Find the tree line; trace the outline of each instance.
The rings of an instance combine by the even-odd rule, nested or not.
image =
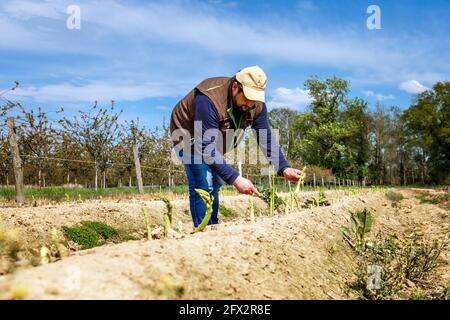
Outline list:
[[[379,102],[370,110],[367,102],[359,98],[348,98],[350,87],[349,81],[334,77],[322,80],[316,77],[312,77],[305,81],[305,87],[313,99],[306,112],[298,112],[285,107],[269,111],[271,124],[280,130],[280,143],[288,157],[309,164],[331,169],[332,173],[337,177],[348,178],[373,184],[441,184],[450,182],[450,82],[438,82],[429,90],[417,95],[410,106],[403,111],[397,107],[385,107]]]

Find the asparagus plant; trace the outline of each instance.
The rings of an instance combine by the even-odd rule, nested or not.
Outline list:
[[[300,187],[302,184],[306,175],[306,166],[304,166],[300,173],[300,177],[297,183],[296,189],[295,193],[298,194],[300,191]]]
[[[148,215],[145,207],[141,207],[141,210],[143,214],[144,220],[145,226],[146,224],[147,238],[149,240],[151,240],[151,224],[150,226]]]
[[[168,231],[171,227],[172,223],[172,210],[173,208],[169,200],[164,198],[160,199],[165,203],[167,211],[164,215],[163,217],[163,221],[165,237],[166,235],[167,237]]]
[[[275,210],[275,197],[276,193],[275,180],[275,173],[273,169],[270,171],[271,177],[271,184],[270,203],[270,215],[273,215]]]
[[[214,197],[207,192],[207,191],[200,189],[195,189],[195,190],[199,195],[202,199],[206,206],[206,212],[204,217],[201,223],[195,230],[195,232],[202,232],[209,222],[212,214]]]
[[[250,216],[250,220],[253,224],[255,221],[255,213],[254,204],[252,196],[249,196],[249,206]]]
[[[42,265],[49,264],[50,261],[49,257],[50,251],[46,246],[42,246],[40,250],[40,264]]]
[[[52,243],[55,247],[59,256],[61,259],[65,257],[66,253],[65,249],[63,247],[60,243],[58,237],[56,229],[52,229],[51,235]]]

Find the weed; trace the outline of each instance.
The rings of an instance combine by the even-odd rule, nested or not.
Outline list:
[[[319,194],[317,198],[315,197],[310,198],[312,199],[306,199],[303,204],[302,207],[307,209],[311,208],[311,206],[319,207],[320,206],[327,206],[331,205],[329,201],[327,199],[324,192],[323,191],[319,191]]]
[[[427,300],[428,298],[427,293],[419,289],[418,289],[411,295],[410,300]]]
[[[101,222],[93,221],[84,221],[78,226],[70,227],[64,226],[63,229],[64,234],[67,240],[72,241],[80,245],[82,249],[87,249],[102,245],[108,240],[122,240],[117,230],[110,226]]]
[[[362,299],[388,299],[399,298],[424,299],[430,296],[424,291],[418,290],[417,285],[424,284],[438,265],[438,258],[449,241],[440,242],[436,240],[426,242],[414,234],[404,239],[395,234],[378,233],[374,240],[368,240],[364,237],[371,229],[373,221],[371,212],[365,209],[351,214],[351,228],[343,228],[343,237],[355,251],[357,258],[357,266],[355,272],[356,280],[347,284],[351,289],[356,290]],[[369,271],[374,267],[378,268],[379,286],[375,287],[368,286],[369,282]],[[414,292],[407,294],[408,288],[415,288]]]
[[[271,204],[272,199],[271,190],[267,188],[261,188],[260,191],[263,200],[270,206]],[[274,204],[274,209],[277,210],[279,206],[283,204],[283,200],[279,197],[277,193],[276,192],[273,196]]]
[[[86,228],[91,229],[97,233],[99,235],[105,239],[109,239],[119,235],[119,232],[114,228],[104,223],[96,221],[83,221],[82,220],[81,225]]]
[[[84,227],[71,227],[63,226],[64,237],[65,236],[67,240],[72,241],[80,245],[82,250],[88,249],[99,246],[103,244],[98,235],[94,230]]]
[[[398,207],[398,203],[402,200],[404,199],[403,195],[399,193],[392,191],[390,191],[385,194],[385,195],[392,203],[392,207]]]
[[[419,195],[415,197],[422,203],[432,204],[441,206],[445,209],[450,209],[450,193],[448,192],[441,194],[437,194],[433,195],[428,192],[424,192]]]
[[[233,210],[224,206],[225,205],[219,204],[219,211],[221,215],[228,218],[237,216],[237,213]]]
[[[448,288],[445,288],[432,294],[432,299],[439,300],[450,300],[450,287],[446,287]]]

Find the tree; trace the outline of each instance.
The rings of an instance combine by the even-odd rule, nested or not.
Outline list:
[[[367,165],[370,158],[370,144],[369,140],[370,126],[370,118],[367,112],[367,103],[358,98],[355,98],[346,102],[346,107],[341,116],[341,122],[349,129],[350,133],[347,137],[344,138],[344,145],[346,146],[348,153],[348,162],[346,166],[346,173],[354,179],[361,181],[365,181],[368,175]]]
[[[449,181],[450,167],[450,81],[448,82],[439,82],[435,84],[431,90],[428,90],[418,95],[415,102],[409,109],[405,110],[404,114],[402,118],[405,122],[406,127],[409,133],[423,149],[427,165],[429,169],[429,175],[432,182],[439,183],[444,183]]]
[[[366,175],[365,167],[368,159],[367,151],[368,138],[367,134],[368,122],[366,114],[366,102],[356,98],[349,101],[347,97],[349,89],[349,82],[335,77],[323,80],[313,77],[304,82],[313,100],[310,107],[310,111],[300,114],[293,125],[294,130],[298,131],[301,139],[294,147],[294,155],[310,164],[332,169],[332,173],[342,177],[363,179]]]
[[[286,158],[290,158],[291,154],[295,141],[301,139],[297,133],[292,126],[299,112],[286,108],[277,108],[268,112],[269,121],[270,127],[279,130],[279,143],[286,156]]]
[[[119,117],[123,111],[115,112],[114,101],[109,108],[97,108],[97,101],[92,108],[87,112],[79,110],[79,116],[74,116],[71,120],[63,118],[60,123],[68,136],[73,140],[78,142],[87,152],[91,159],[95,164],[95,188],[98,189],[98,171],[103,175],[103,187],[106,187],[105,171],[111,162],[111,151],[114,143],[121,135],[118,122]]]
[[[370,115],[371,119],[370,124],[370,135],[371,157],[369,167],[369,171],[370,175],[369,178],[372,183],[381,184],[386,183],[386,177],[387,173],[386,166],[386,148],[391,138],[392,128],[392,120],[390,115],[379,102],[376,105],[376,110]]]
[[[114,161],[120,163],[124,164],[115,169],[118,176],[120,187],[122,184],[122,177],[127,173],[129,180],[129,185],[131,188],[132,178],[132,174],[134,169],[133,146],[138,145],[139,147],[139,160],[142,162],[145,157],[148,153],[150,147],[148,134],[146,128],[139,125],[139,118],[126,123],[122,127],[123,134],[119,143],[115,145],[112,152]]]
[[[48,112],[46,113],[39,108],[35,115],[33,110],[27,112],[22,105],[18,105],[22,114],[19,118],[22,122],[18,128],[22,149],[25,155],[30,155],[31,157],[28,162],[36,165],[38,173],[38,186],[40,187],[45,186],[45,173],[49,167],[49,162],[48,158],[54,151],[56,143],[56,132],[54,129],[47,116]]]

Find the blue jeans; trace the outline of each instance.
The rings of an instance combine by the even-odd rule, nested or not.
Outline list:
[[[194,155],[191,155],[191,162],[186,164],[184,160],[183,162],[188,182],[189,190],[190,210],[193,222],[195,227],[201,224],[206,212],[206,206],[201,197],[197,193],[195,189],[199,188],[209,192],[214,198],[211,218],[208,224],[218,224],[219,222],[218,216],[219,206],[219,193],[222,183],[221,179],[211,167],[211,166],[203,162],[199,163],[194,163]],[[181,157],[184,155],[180,151],[179,156]]]

